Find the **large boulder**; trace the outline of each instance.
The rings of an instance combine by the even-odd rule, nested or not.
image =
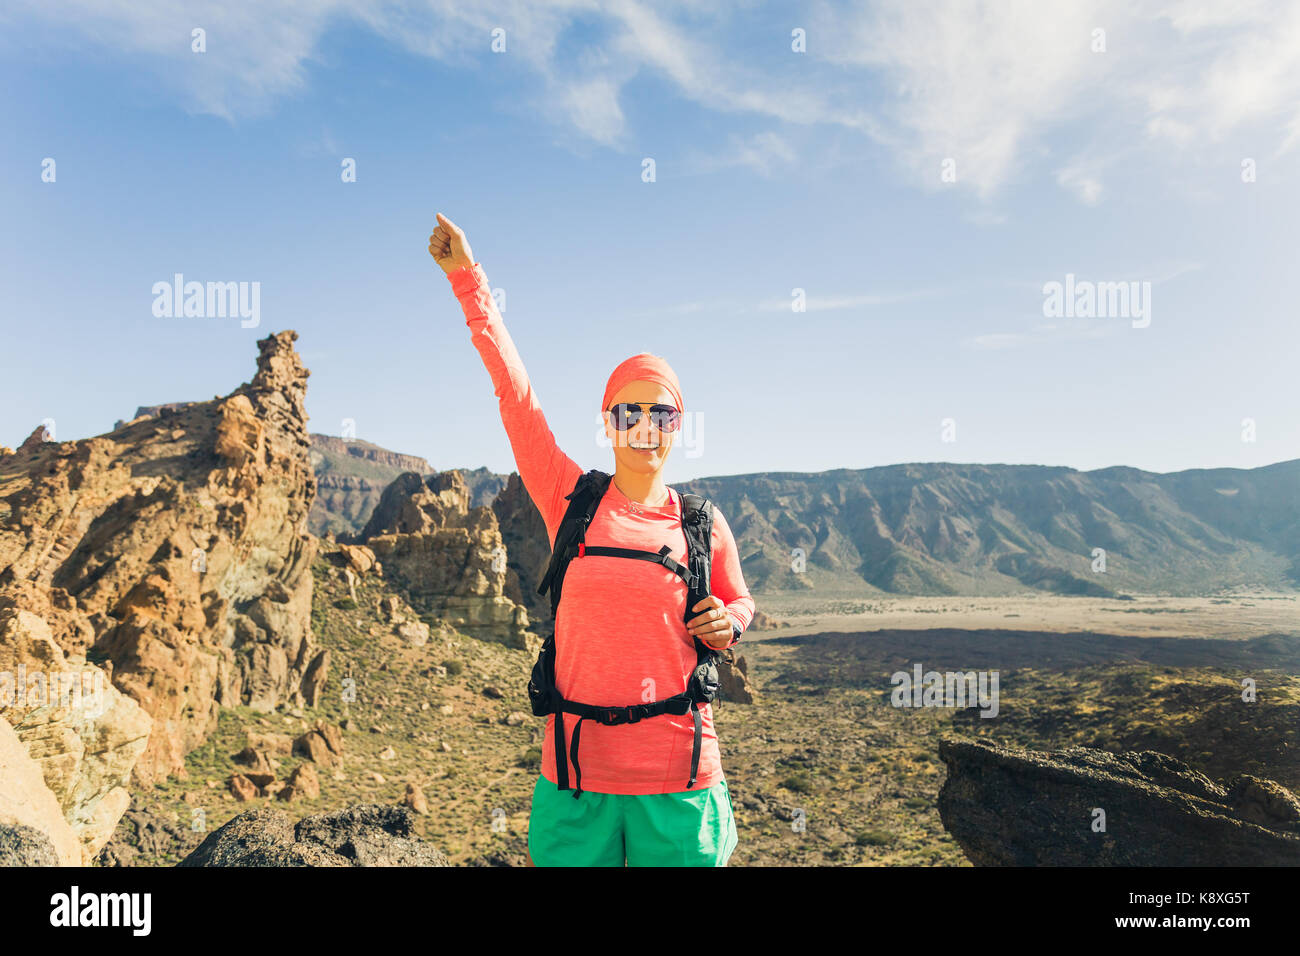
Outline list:
[[[1255,866],[1300,865],[1300,800],[1276,782],[1243,775],[1224,787],[1173,757],[1153,751],[1114,753],[1083,747],[1040,753],[945,737],[938,752],[949,772],[937,799],[941,821],[972,862],[981,866]]]
[[[331,813],[308,817],[295,822],[285,811],[266,807],[239,815],[211,834],[178,865],[187,867],[208,866],[448,866],[444,853],[414,836],[414,813],[405,806],[359,805]]]
[[[720,696],[722,701],[747,704],[753,704],[757,692],[749,680],[747,672],[747,663],[743,655],[733,648],[722,652],[719,668]]]
[[[535,652],[542,640],[530,630],[528,610],[505,594],[509,573],[505,547],[494,511],[486,506],[471,507],[471,492],[462,474],[453,470],[424,478],[414,473],[401,474],[387,489],[361,536],[383,566],[385,578],[401,589],[412,606],[422,615],[443,619],[459,631],[473,637]]]
[[[0,867],[48,867],[73,864],[62,864],[53,843],[45,833],[35,828],[19,824],[11,824],[0,822]]]

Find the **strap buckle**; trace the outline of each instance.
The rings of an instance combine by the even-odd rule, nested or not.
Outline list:
[[[592,718],[604,725],[611,726],[636,723],[649,716],[649,705],[645,704],[622,707],[612,707],[600,708]]]

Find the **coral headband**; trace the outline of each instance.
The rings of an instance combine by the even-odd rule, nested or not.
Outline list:
[[[618,391],[630,382],[643,381],[658,383],[665,387],[672,395],[677,409],[684,412],[684,406],[677,377],[669,364],[662,357],[648,353],[640,353],[625,360],[616,367],[608,380],[601,406],[602,413],[608,409]]]

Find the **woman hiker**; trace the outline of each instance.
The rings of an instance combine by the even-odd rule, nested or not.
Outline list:
[[[704,703],[695,787],[687,789],[697,731],[692,714],[660,713],[631,723],[605,724],[593,719],[581,722],[579,793],[558,787],[553,714],[548,714],[540,774],[533,791],[528,836],[529,866],[725,866],[738,840],[709,704]],[[711,595],[695,604],[687,618],[685,580],[662,563],[589,554],[568,563],[555,622],[556,688],[565,699],[605,707],[626,707],[681,694],[698,661],[693,636],[719,650],[734,645],[754,614],[755,604],[745,584],[734,538],[721,512],[713,508]],[[664,358],[643,352],[622,362],[610,376],[602,400],[605,432],[614,446],[615,470],[584,537],[586,547],[605,546],[659,552],[667,545],[675,562],[688,563],[680,495],[663,484],[662,469],[678,432],[684,407],[678,379]],[[462,230],[440,213],[428,247],[461,304],[473,341],[490,375],[521,480],[544,520],[552,546],[582,468],[558,447],[486,281]],[[569,754],[576,720],[566,713],[564,749]]]

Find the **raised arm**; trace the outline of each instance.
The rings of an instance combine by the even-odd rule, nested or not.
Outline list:
[[[475,259],[463,232],[442,214],[437,215],[439,224],[430,237],[429,251],[448,279],[463,310],[472,339],[492,380],[502,419],[523,484],[541,514],[552,542],[567,505],[566,497],[582,472],[580,466],[561,451],[549,427],[522,361],[505,326],[482,267]]]

